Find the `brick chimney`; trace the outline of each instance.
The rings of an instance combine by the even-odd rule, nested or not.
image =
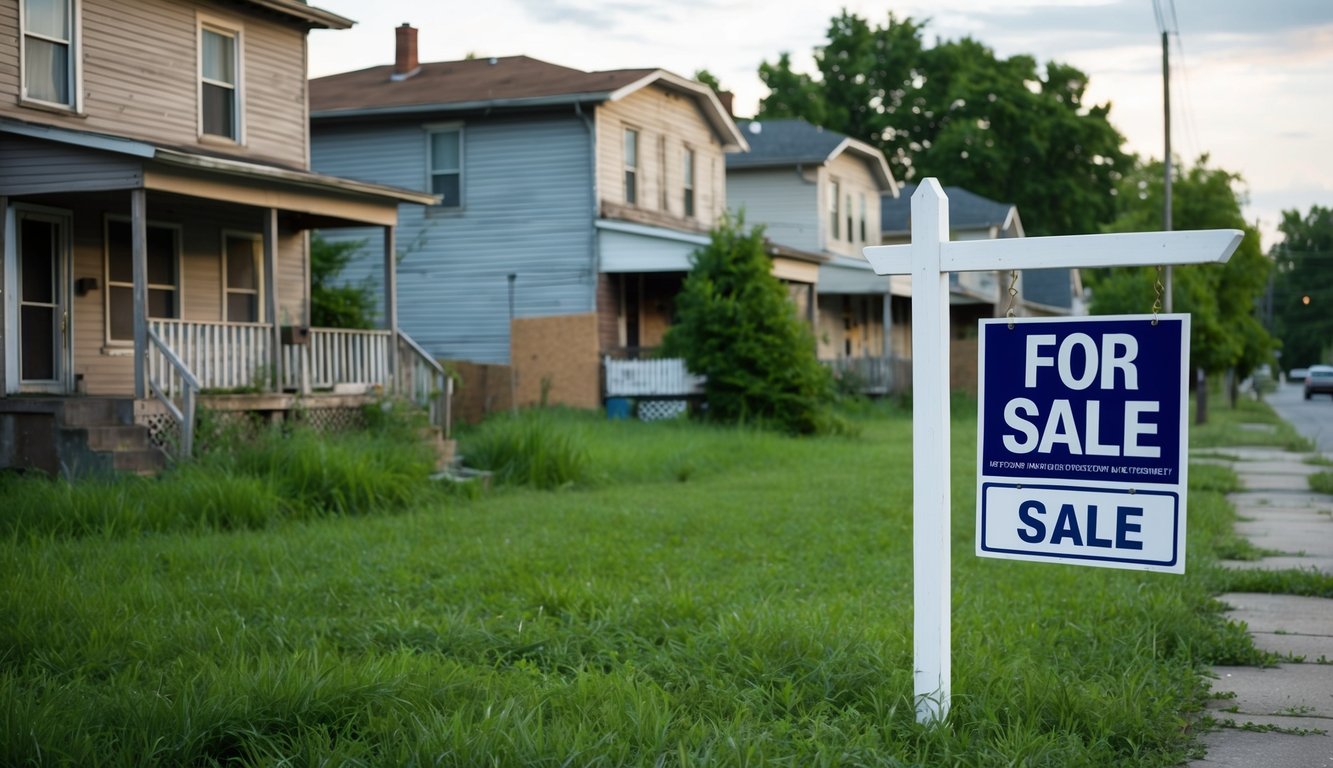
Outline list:
[[[408,23],[404,23],[395,29],[396,45],[396,51],[394,68],[391,76],[391,80],[405,80],[418,72],[419,68],[417,37],[419,31]]]
[[[734,117],[734,110],[733,106],[734,100],[734,93],[730,91],[718,91],[717,94],[723,108],[728,115]]]

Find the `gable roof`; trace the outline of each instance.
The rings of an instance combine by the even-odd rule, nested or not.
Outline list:
[[[616,101],[653,85],[693,98],[726,149],[747,150],[748,144],[711,89],[704,85],[661,69],[624,69],[589,72],[553,64],[526,56],[509,56],[421,64],[418,71],[409,77],[393,79],[394,65],[384,65],[310,80],[310,115],[312,120],[346,117],[363,117],[472,111],[483,109],[525,109]]]
[[[1017,227],[1018,234],[1022,237],[1022,226],[1015,204],[998,202],[956,186],[947,186],[943,188],[948,199],[950,226],[956,230],[988,229],[993,226],[1004,230],[1012,225]],[[881,227],[884,234],[910,232],[911,195],[916,191],[917,184],[904,184],[897,199],[886,196],[881,199]]]
[[[841,133],[799,119],[737,121],[750,146],[749,153],[729,155],[726,160],[727,168],[733,170],[799,165],[820,165],[828,163],[846,151],[861,156],[872,169],[883,191],[897,193],[897,184],[893,178],[882,152],[874,146]]]

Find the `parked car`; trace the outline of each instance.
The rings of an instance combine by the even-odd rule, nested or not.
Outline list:
[[[1288,381],[1294,383],[1301,382],[1305,380],[1308,374],[1308,370],[1305,368],[1292,368],[1288,374]]]
[[[1304,396],[1307,401],[1315,394],[1325,394],[1333,396],[1333,366],[1323,365],[1316,365],[1310,367],[1304,381]]]

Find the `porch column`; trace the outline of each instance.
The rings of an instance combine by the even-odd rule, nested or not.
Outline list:
[[[265,209],[263,224],[263,266],[266,301],[266,311],[270,329],[270,358],[269,362],[272,378],[272,390],[281,393],[283,383],[281,334],[278,311],[278,285],[276,264],[277,260],[278,213],[275,208]]]
[[[882,317],[883,339],[883,355],[886,360],[891,360],[893,352],[893,348],[891,334],[893,325],[891,308],[892,304],[892,293],[890,289],[883,295]]]
[[[134,390],[136,399],[144,399],[147,395],[147,310],[148,306],[146,240],[146,189],[140,188],[131,190],[131,240],[134,354]]]
[[[385,293],[384,300],[384,313],[385,325],[390,334],[387,365],[389,391],[397,391],[398,334],[395,226],[385,226],[384,231],[384,260],[383,264]]]
[[[0,397],[4,396],[9,390],[6,365],[9,342],[6,336],[6,297],[4,293],[6,268],[4,255],[7,250],[7,237],[13,236],[6,229],[8,218],[8,197],[0,194]]]

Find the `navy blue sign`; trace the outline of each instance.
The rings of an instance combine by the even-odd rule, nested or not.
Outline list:
[[[1012,329],[1004,320],[981,323],[983,366],[981,370],[981,473],[1008,477],[1177,485],[1181,482],[1182,320],[1161,316],[1155,326],[1151,319],[1073,320],[1016,323]]]

